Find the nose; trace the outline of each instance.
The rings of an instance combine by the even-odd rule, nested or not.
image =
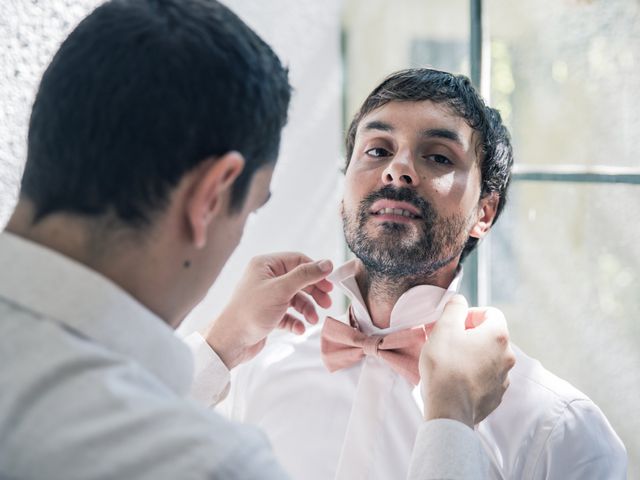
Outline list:
[[[402,154],[399,152],[387,165],[382,173],[382,180],[384,185],[393,185],[398,187],[417,186],[419,182],[419,178],[416,171],[410,154]]]

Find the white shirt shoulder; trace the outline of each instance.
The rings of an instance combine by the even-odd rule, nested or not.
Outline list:
[[[164,479],[189,478],[197,479],[288,478],[273,456],[264,435],[254,428],[233,424],[214,412],[205,410],[174,392],[151,372],[133,360],[110,350],[60,325],[0,302],[0,363],[12,367],[0,369],[0,429],[0,478],[45,478],[53,480],[86,480],[106,478]]]
[[[536,479],[574,479],[593,478],[626,479],[627,456],[624,446],[600,409],[583,393],[569,383],[546,370],[538,361],[530,358],[515,346],[516,365],[510,373],[510,385],[501,404],[478,428],[486,449],[493,455],[494,463],[501,466],[503,478]]]

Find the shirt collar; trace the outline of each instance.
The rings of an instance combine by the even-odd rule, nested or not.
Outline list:
[[[5,301],[59,324],[107,348],[137,362],[150,371],[168,387],[179,395],[187,394],[191,383],[193,372],[193,358],[188,348],[168,325],[118,286],[95,271],[57,252],[7,232],[1,232],[0,237],[0,295]]]
[[[463,274],[462,267],[460,267],[455,277],[447,289],[431,285],[419,285],[411,288],[402,294],[392,309],[389,328],[381,329],[374,326],[355,278],[357,261],[354,259],[337,268],[328,279],[341,288],[350,300],[353,314],[361,330],[367,335],[382,333],[386,334],[395,331],[431,323],[439,318],[448,300],[459,291]]]

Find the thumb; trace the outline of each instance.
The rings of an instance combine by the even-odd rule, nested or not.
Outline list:
[[[475,328],[479,326],[488,319],[495,317],[504,317],[501,311],[493,307],[475,307],[473,308],[469,308],[467,317],[466,322],[466,328],[468,329]]]
[[[436,328],[449,328],[457,330],[465,330],[465,324],[468,312],[468,303],[463,295],[457,294],[450,299],[447,303],[440,319],[437,323]]]
[[[326,278],[330,274],[333,269],[333,263],[329,260],[320,260],[322,261],[310,262],[301,264],[285,274],[277,278],[278,286],[280,293],[288,297],[293,295],[306,287]]]
[[[501,310],[494,307],[483,307],[485,308],[470,309],[469,317],[467,321],[467,328],[473,328],[477,330],[482,330],[498,332],[502,331],[507,332],[507,323],[504,315]]]

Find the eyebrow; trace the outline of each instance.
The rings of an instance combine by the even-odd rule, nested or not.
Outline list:
[[[422,132],[422,136],[430,138],[440,138],[450,140],[457,144],[464,149],[465,146],[460,136],[456,131],[444,128],[436,128],[434,129],[429,129]],[[392,125],[382,121],[375,120],[365,123],[364,130],[377,130],[387,132],[392,132],[395,130]]]
[[[364,125],[364,129],[367,130],[379,130],[387,132],[393,132],[395,128],[391,125],[387,123],[380,121],[374,120],[369,122],[368,122]]]
[[[457,144],[464,149],[465,145],[457,132],[449,129],[428,129],[421,134],[426,137],[430,137],[441,138],[450,140]]]

